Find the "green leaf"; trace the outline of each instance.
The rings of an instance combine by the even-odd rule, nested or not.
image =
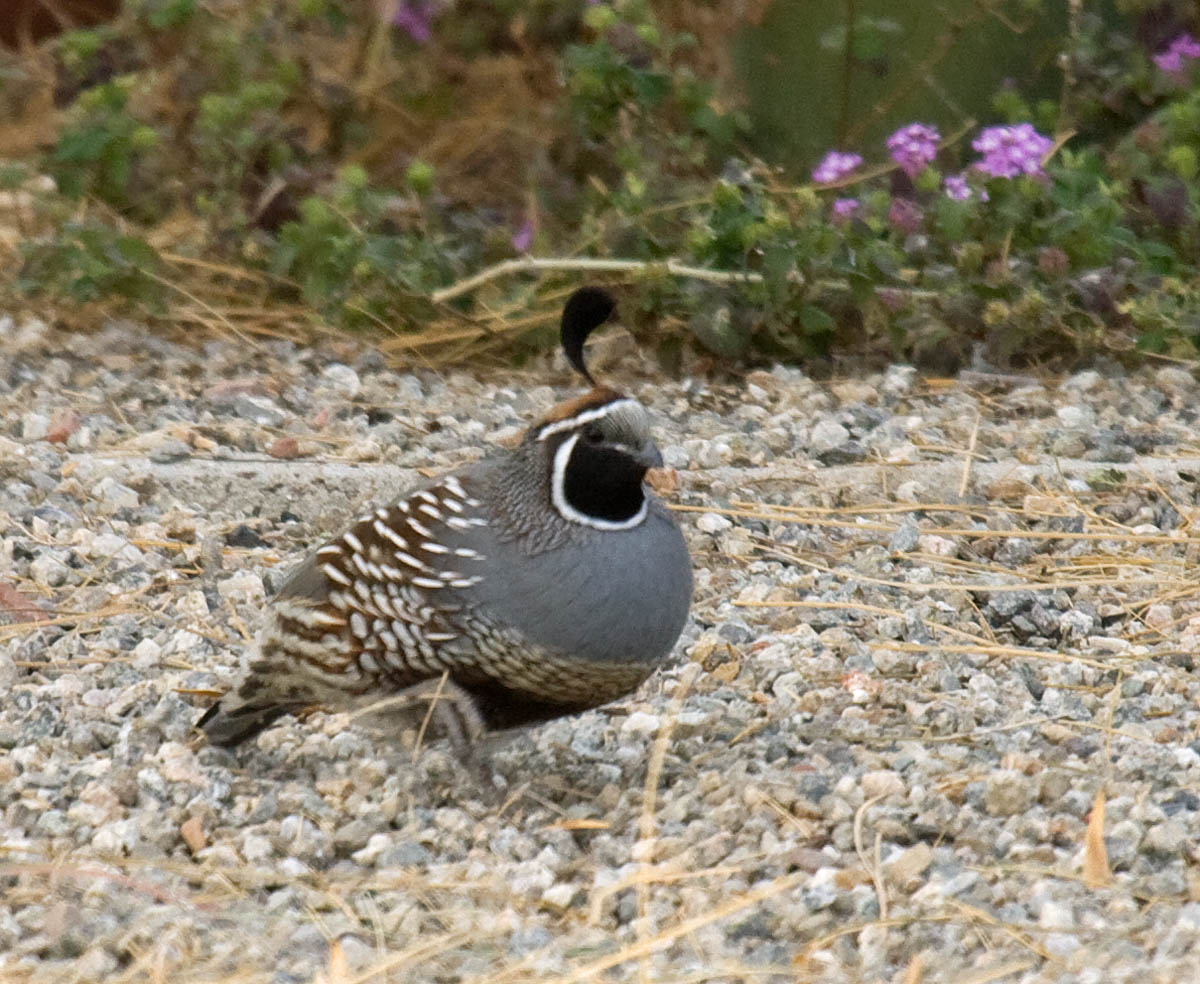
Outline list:
[[[116,249],[120,256],[129,263],[139,267],[151,267],[158,264],[158,255],[156,251],[150,244],[140,237],[126,235],[118,237],[115,243]]]
[[[832,335],[836,329],[836,320],[823,309],[812,304],[803,304],[799,312],[799,320],[805,334],[809,336],[825,336]]]

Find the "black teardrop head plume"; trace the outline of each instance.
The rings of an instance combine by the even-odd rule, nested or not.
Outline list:
[[[616,303],[610,292],[597,287],[584,287],[575,291],[568,299],[564,307],[561,322],[561,342],[564,353],[573,367],[590,383],[596,384],[585,364],[583,350],[584,343],[590,334],[610,317],[615,309]]]

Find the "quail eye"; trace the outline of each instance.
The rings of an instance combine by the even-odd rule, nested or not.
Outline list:
[[[583,438],[587,443],[595,445],[602,443],[604,439],[603,433],[600,427],[594,424],[590,424],[584,428],[582,434]]]

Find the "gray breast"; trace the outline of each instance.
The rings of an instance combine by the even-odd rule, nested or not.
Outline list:
[[[473,606],[489,613],[497,622],[517,628],[528,641],[554,653],[585,660],[653,665],[667,658],[684,626],[691,603],[692,583],[690,561],[681,531],[665,506],[653,498],[645,523],[625,531],[592,531],[562,547],[530,556],[512,541],[494,540],[484,548],[489,554],[488,577],[471,591]]]

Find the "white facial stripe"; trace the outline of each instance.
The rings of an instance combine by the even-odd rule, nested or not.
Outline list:
[[[637,405],[637,401],[630,398],[623,398],[594,409],[582,412],[566,419],[548,424],[539,431],[537,438],[540,441],[559,433],[576,428],[580,425],[600,419],[619,409],[624,409],[632,405]]]
[[[561,516],[569,521],[607,531],[617,531],[630,529],[642,523],[647,515],[648,501],[645,497],[639,510],[627,520],[615,521],[588,516],[582,513],[570,505],[565,496],[565,473],[571,453],[580,435],[575,434],[564,440],[555,453],[551,489],[552,503]]]

